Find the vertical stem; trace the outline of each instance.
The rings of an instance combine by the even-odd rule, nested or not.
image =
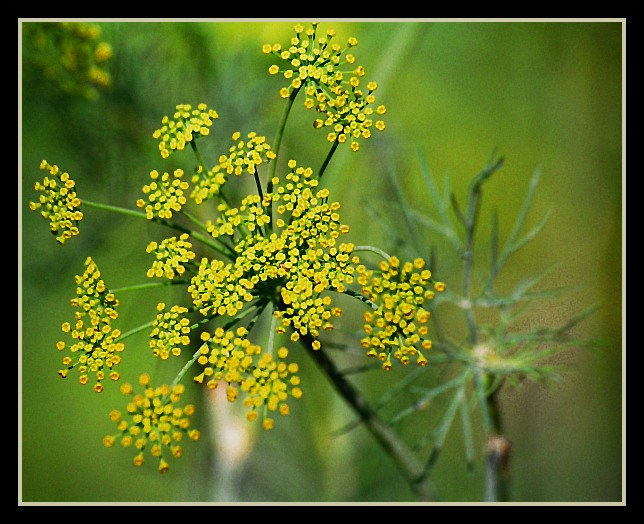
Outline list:
[[[273,163],[270,167],[269,176],[269,183],[274,175],[276,167],[276,161],[278,156],[285,127],[290,111],[301,87],[293,90],[288,99],[280,120],[273,148],[276,156]]]
[[[336,139],[333,144],[322,165],[319,171],[318,178],[320,180],[329,163],[339,144],[338,140]]]
[[[476,379],[487,431],[485,489],[485,494],[484,498],[486,502],[506,501],[508,497],[506,476],[509,460],[510,442],[503,434],[502,424],[498,401],[499,387],[491,387],[492,376],[484,369],[478,369]],[[468,205],[463,222],[466,229],[466,241],[463,255],[464,263],[464,280],[463,289],[465,314],[468,326],[470,342],[473,348],[479,341],[478,332],[472,304],[472,282],[473,248],[476,229],[480,207],[480,202],[483,182],[502,164],[502,158],[493,163],[489,162],[487,167],[474,179],[470,188]]]
[[[273,147],[275,153],[275,157],[270,164],[267,185],[267,193],[272,193],[273,189],[273,184],[272,180],[275,174],[278,159],[282,140],[287,120],[295,99],[301,88],[297,88],[292,91],[288,99],[280,120]],[[271,220],[268,224],[268,230],[272,231],[273,227],[272,212],[272,199],[268,209],[268,214]]]
[[[508,500],[508,486],[507,477],[509,462],[511,445],[509,440],[504,436],[498,404],[498,396],[499,388],[487,395],[486,402],[492,424],[492,430],[488,435],[486,449],[486,471],[485,502],[504,502]]]
[[[208,172],[208,169],[207,169],[200,153],[198,149],[194,140],[191,140],[190,143],[192,149],[196,157],[198,163],[202,170],[206,173]]]

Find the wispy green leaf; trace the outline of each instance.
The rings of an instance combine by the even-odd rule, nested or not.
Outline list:
[[[448,227],[452,228],[449,212],[449,200],[441,197],[433,177],[424,157],[419,154],[418,156],[422,175],[426,186],[428,190],[434,206],[437,210],[443,223]],[[445,183],[447,189],[449,186],[449,179],[446,174]],[[451,191],[447,193],[449,195]]]
[[[435,463],[441,451],[448,433],[451,427],[457,410],[463,402],[464,396],[464,388],[462,385],[454,394],[449,404],[439,425],[432,432],[431,437],[434,441],[434,445],[426,462],[423,474],[428,475]]]
[[[531,205],[537,187],[541,173],[541,169],[536,169],[530,180],[528,189],[520,210],[511,232],[497,261],[497,272],[501,269],[509,256],[516,251],[515,246],[518,236],[526,219],[528,211]]]
[[[418,398],[414,404],[402,410],[393,417],[390,422],[392,425],[397,423],[404,418],[416,412],[427,408],[432,400],[443,393],[461,385],[462,385],[467,376],[467,372],[460,375],[456,378],[449,381],[430,388],[418,387],[409,390],[412,392],[423,394]]]

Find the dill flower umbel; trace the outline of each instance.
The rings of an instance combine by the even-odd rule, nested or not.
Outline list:
[[[424,269],[424,260],[420,258],[401,264],[397,257],[391,257],[389,261],[381,261],[378,273],[361,266],[357,268],[357,282],[362,285],[362,294],[374,304],[374,309],[364,314],[364,330],[367,336],[361,340],[361,345],[368,350],[367,355],[379,358],[383,363],[383,368],[388,371],[392,366],[392,357],[405,364],[409,363],[411,357],[416,357],[416,362],[420,365],[426,365],[427,360],[420,350],[429,350],[433,343],[427,338],[430,313],[423,306],[425,302],[434,298],[434,291],[443,291],[445,287],[443,283],[432,280],[430,270]],[[429,288],[430,283],[434,289]]]
[[[116,310],[119,302],[112,293],[108,291],[97,266],[90,256],[85,261],[85,272],[75,277],[78,295],[69,302],[77,309],[74,323],[66,322],[62,324],[62,331],[70,335],[75,342],[69,345],[62,341],[57,342],[57,349],[61,351],[69,351],[70,355],[66,355],[63,359],[64,368],[59,371],[59,375],[64,378],[68,376],[69,371],[76,367],[80,375],[79,382],[84,385],[89,382],[91,373],[95,375],[96,381],[94,389],[97,393],[103,391],[103,382],[108,375],[111,380],[117,381],[121,375],[113,368],[121,362],[120,352],[124,351],[124,344],[118,341],[121,334],[120,330],[112,327],[112,322],[118,318]]]
[[[300,370],[297,364],[284,362],[289,353],[286,347],[279,348],[276,359],[268,352],[263,352],[261,347],[250,342],[247,329],[239,326],[234,332],[218,327],[214,333],[203,332],[201,336],[203,343],[199,351],[200,355],[197,362],[204,367],[203,371],[193,378],[198,383],[205,382],[208,388],[215,389],[221,381],[227,384],[227,397],[230,402],[235,401],[241,392],[246,394],[243,404],[250,409],[246,418],[251,421],[258,419],[260,410],[264,416],[262,426],[267,430],[272,429],[275,420],[266,416],[270,412],[278,412],[282,415],[288,415],[290,411],[287,402],[288,397],[298,398],[302,396],[299,377],[295,374]]]
[[[187,233],[183,233],[179,238],[175,237],[166,238],[159,243],[154,241],[150,242],[146,248],[147,253],[154,253],[156,258],[151,267],[147,272],[147,277],[164,277],[170,279],[183,275],[186,269],[186,265],[195,258],[195,254],[191,249],[193,244],[188,240],[189,236]]]
[[[150,347],[153,351],[153,356],[166,360],[170,355],[177,356],[181,355],[181,347],[190,345],[190,340],[189,335],[191,330],[189,319],[183,315],[188,313],[188,309],[178,305],[173,305],[167,312],[165,303],[162,302],[157,305],[157,310],[158,314],[153,322],[153,328],[150,334]]]
[[[45,176],[42,182],[36,182],[34,187],[36,191],[42,191],[38,201],[29,203],[30,210],[39,211],[41,216],[50,222],[50,230],[60,244],[79,234],[78,224],[83,217],[83,213],[79,209],[81,202],[75,191],[75,183],[67,172],[62,172],[57,165],[53,165],[44,160],[40,163],[40,169],[48,171],[50,176]]]
[[[180,444],[184,436],[196,441],[200,436],[200,432],[190,427],[190,417],[195,411],[193,404],[187,404],[182,407],[176,406],[186,388],[180,384],[171,387],[165,384],[154,388],[150,384],[150,376],[144,373],[139,376],[139,384],[144,387],[144,392],[135,394],[133,386],[128,383],[123,384],[120,389],[123,394],[131,398],[127,405],[125,415],[117,410],[110,411],[110,419],[117,424],[118,434],[104,436],[103,442],[106,447],[111,447],[118,441],[124,447],[134,446],[138,451],[133,460],[134,465],[141,466],[144,462],[144,453],[147,448],[151,456],[158,458],[158,470],[162,473],[168,472],[169,464],[166,460],[170,455],[175,458],[181,457],[183,450]]]
[[[183,193],[188,189],[189,185],[186,181],[182,180],[185,172],[181,169],[175,169],[171,176],[167,171],[161,176],[157,170],[152,170],[150,173],[151,182],[143,186],[142,191],[148,198],[148,202],[140,198],[136,202],[137,207],[143,208],[148,219],[157,218],[164,219],[168,219],[172,218],[173,212],[179,212],[187,200]]]
[[[214,238],[229,237],[234,241],[235,260],[229,263],[203,258],[188,288],[195,306],[204,315],[215,314],[233,316],[240,312],[246,304],[255,300],[271,301],[274,305],[274,317],[280,321],[276,331],[281,334],[291,330],[291,339],[296,342],[301,335],[310,335],[316,339],[322,330],[333,330],[332,318],[341,314],[340,308],[333,306],[329,291],[344,292],[346,285],[352,283],[354,268],[350,262],[353,243],[339,241],[341,237],[349,232],[349,227],[340,221],[339,202],[329,202],[329,190],[320,189],[311,169],[298,166],[296,161],[291,159],[288,163],[289,171],[283,180],[279,177],[273,177],[273,192],[263,196],[251,195],[245,197],[237,209],[224,204],[219,208],[223,213],[216,224],[210,223],[208,229]],[[264,234],[263,227],[270,223],[268,210],[273,205],[277,217],[271,234]],[[319,349],[320,342],[315,339],[314,348]]]
[[[376,100],[374,93],[377,88],[377,83],[372,81],[364,83],[365,70],[363,66],[355,64],[355,56],[349,51],[358,44],[357,38],[350,37],[345,46],[331,42],[336,33],[333,29],[327,30],[324,36],[317,35],[317,23],[313,23],[306,31],[301,24],[295,25],[295,35],[290,41],[290,46],[284,47],[280,44],[265,44],[262,48],[263,53],[279,58],[281,65],[273,64],[267,69],[271,75],[281,74],[289,83],[280,89],[281,98],[295,97],[300,89],[305,93],[304,106],[308,109],[314,109],[319,115],[313,124],[316,129],[327,128],[327,141],[334,143],[342,143],[349,142],[352,151],[357,151],[359,147],[358,139],[369,139],[374,128],[379,131],[385,130],[385,122],[379,117],[387,111],[384,105],[375,106]]]
[[[225,183],[229,174],[238,176],[245,172],[251,175],[256,175],[259,166],[277,157],[264,137],[259,135],[255,132],[249,132],[244,141],[240,132],[236,131],[232,136],[233,145],[229,148],[228,153],[220,155],[218,162],[211,170],[205,172],[201,165],[191,179],[195,187],[191,195],[197,204],[201,204],[205,200],[220,193],[220,189]]]
[[[162,126],[153,132],[153,137],[159,140],[159,150],[162,158],[168,158],[175,150],[183,150],[187,144],[200,137],[209,135],[211,127],[218,116],[217,112],[213,109],[208,109],[207,104],[201,103],[194,109],[191,104],[178,104],[175,108],[176,110],[172,117],[164,116],[162,119]]]

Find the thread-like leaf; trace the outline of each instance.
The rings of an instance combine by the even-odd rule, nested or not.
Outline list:
[[[467,374],[463,372],[463,374],[454,379],[431,388],[414,388],[413,391],[416,392],[422,391],[423,393],[414,404],[401,411],[392,418],[390,422],[392,425],[398,422],[404,418],[418,411],[426,408],[432,400],[443,393],[463,384]]]
[[[428,475],[435,463],[441,451],[448,433],[451,427],[457,410],[463,401],[464,395],[464,389],[462,385],[455,393],[450,403],[447,408],[440,424],[432,433],[434,437],[434,445],[427,460],[424,470],[424,475]]]
[[[514,247],[519,233],[523,226],[537,187],[541,173],[541,168],[535,170],[530,180],[528,189],[520,210],[511,232],[498,259],[497,271],[504,265],[507,258],[515,251]]]

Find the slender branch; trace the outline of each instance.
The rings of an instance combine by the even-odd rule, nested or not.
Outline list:
[[[352,251],[353,252],[357,252],[366,251],[375,253],[382,257],[384,259],[388,261],[392,258],[392,257],[382,250],[373,246],[370,246],[366,245],[364,246],[355,246]]]
[[[300,88],[296,88],[290,94],[278,125],[278,129],[273,146],[275,157],[270,164],[267,185],[267,193],[272,193],[273,189],[273,178],[274,178],[282,140],[286,124],[290,112],[296,97],[299,92]],[[268,213],[271,220],[268,224],[269,231],[272,231],[273,226],[272,215],[272,199],[268,209]]]
[[[101,210],[112,212],[123,215],[148,220],[146,214],[143,212],[106,204],[86,200],[82,198],[81,205]],[[163,223],[159,218],[159,223]]]
[[[394,430],[382,420],[364,398],[342,374],[323,349],[313,350],[311,344],[312,340],[308,335],[300,339],[309,354],[327,376],[338,392],[353,409],[372,435],[394,462],[403,476],[420,499],[428,502],[435,498],[434,490],[428,479],[423,476],[423,465],[416,457],[410,448],[405,444]]]
[[[146,323],[121,334],[120,338],[119,336],[119,341],[122,341],[127,338],[152,326],[154,322],[155,321],[151,321]]]
[[[339,141],[336,139],[333,144],[330,150],[325,158],[321,167],[318,174],[318,179],[322,179],[321,178],[325,171],[329,163],[339,144]]]
[[[271,180],[274,176],[276,167],[276,162],[279,155],[282,140],[287,120],[294,102],[299,92],[300,88],[296,88],[291,93],[287,101],[287,103],[282,114],[281,119],[278,125],[278,129],[273,146],[273,149],[276,155],[270,167],[268,181],[271,185]],[[272,188],[268,190],[271,192]]]
[[[198,163],[204,173],[207,173],[208,171],[201,155],[194,140],[192,140],[189,142],[194,153]]]
[[[100,210],[112,212],[123,215],[137,218],[163,225],[181,232],[188,233],[189,235],[207,245],[219,253],[227,257],[231,258],[235,256],[228,246],[217,244],[214,238],[202,234],[196,231],[171,221],[154,217],[150,220],[144,212],[129,209],[120,207],[86,200],[82,200],[82,205]]]
[[[127,291],[132,291],[152,288],[173,286],[174,285],[180,285],[188,283],[188,281],[180,279],[174,279],[157,282],[150,282],[117,288],[111,289],[110,292],[115,293],[121,293]]]
[[[344,289],[343,293],[359,300],[370,306],[373,309],[378,309],[379,306],[374,302],[369,299],[360,293],[354,291],[350,289]]]

